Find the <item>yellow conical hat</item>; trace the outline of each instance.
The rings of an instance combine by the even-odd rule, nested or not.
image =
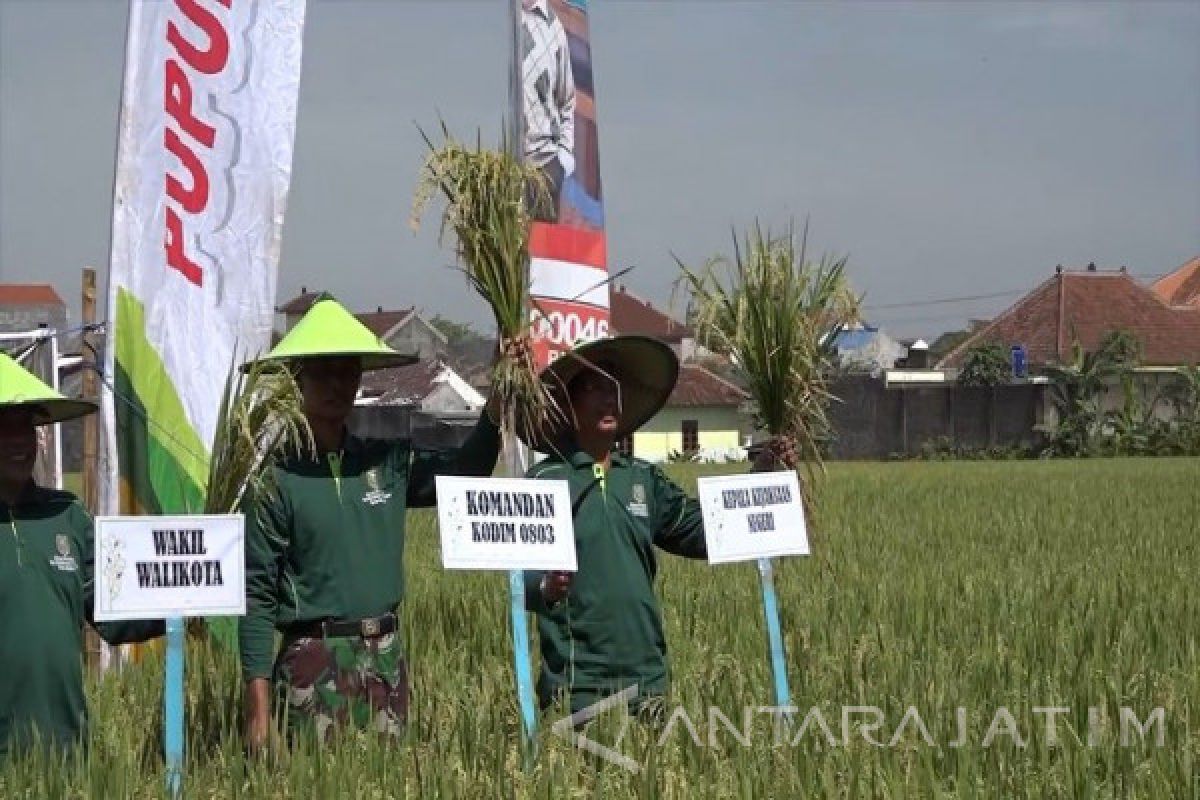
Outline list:
[[[8,355],[0,353],[0,410],[11,408],[26,408],[33,411],[35,425],[42,425],[74,419],[96,411],[96,404],[90,401],[66,398],[22,367]]]
[[[415,355],[398,352],[389,346],[329,295],[322,295],[293,328],[261,361],[287,362],[311,358],[338,356],[360,356],[364,371],[410,364],[418,360]]]

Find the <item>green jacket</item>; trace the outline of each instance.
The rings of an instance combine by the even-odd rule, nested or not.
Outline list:
[[[44,742],[65,746],[81,742],[86,732],[87,714],[82,675],[83,623],[93,619],[93,520],[72,493],[38,487],[31,483],[13,506],[0,502],[0,616],[5,628],[0,647],[0,754],[28,743],[34,729]],[[96,627],[109,643],[140,641],[162,633],[163,621],[103,623]]]
[[[388,441],[347,438],[341,451],[318,459],[293,460],[274,466],[276,487],[271,496],[250,501],[246,525],[246,570],[247,612],[238,629],[244,679],[270,677],[274,656],[274,629],[323,619],[354,620],[394,611],[404,596],[403,558],[406,508],[434,505],[436,475],[491,476],[499,450],[499,431],[484,414],[462,449],[443,451],[413,449],[408,440]]]
[[[563,457],[553,456],[530,469],[529,476],[540,479],[566,479],[571,493],[578,566],[567,599],[548,609],[539,588],[543,572],[526,572],[526,608],[537,613],[543,663],[537,690],[545,706],[563,689],[570,692],[573,711],[605,695],[637,683],[641,697],[664,694],[668,679],[666,648],[660,609],[653,585],[657,569],[655,547],[674,554],[695,558],[707,557],[700,505],[650,463],[613,454],[607,476],[585,452],[576,450]]]

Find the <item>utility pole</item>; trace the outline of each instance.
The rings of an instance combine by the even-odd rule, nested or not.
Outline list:
[[[82,272],[82,300],[81,304],[83,331],[80,338],[82,363],[82,397],[92,401],[98,399],[95,347],[96,336],[90,328],[96,321],[97,278],[95,268],[85,267]],[[84,504],[90,513],[95,515],[98,507],[97,454],[98,432],[98,414],[89,414],[83,418],[82,488]],[[105,668],[108,660],[107,646],[92,627],[86,626],[85,631],[85,663],[92,668]]]

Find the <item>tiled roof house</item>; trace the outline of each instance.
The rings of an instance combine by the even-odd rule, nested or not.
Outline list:
[[[1110,332],[1120,330],[1129,332],[1141,342],[1143,364],[1148,367],[1170,367],[1200,363],[1200,304],[1182,305],[1169,303],[1157,288],[1149,288],[1135,281],[1125,270],[1103,271],[1090,266],[1085,270],[1061,270],[946,355],[938,365],[942,369],[961,367],[968,352],[978,344],[995,343],[1004,346],[1023,345],[1029,367],[1064,363],[1070,360],[1073,343],[1077,340],[1085,350],[1095,350]],[[1196,276],[1192,274],[1164,291],[1175,298]]]

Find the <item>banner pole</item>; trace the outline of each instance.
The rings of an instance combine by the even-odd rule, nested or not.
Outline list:
[[[760,558],[757,563],[761,581],[765,621],[767,626],[770,654],[773,672],[777,708],[790,708],[790,697],[784,648],[781,630],[777,600],[773,577],[773,565],[770,558]]]
[[[164,738],[167,792],[173,798],[181,797],[184,750],[184,621],[181,617],[166,619],[166,654],[164,692]]]

